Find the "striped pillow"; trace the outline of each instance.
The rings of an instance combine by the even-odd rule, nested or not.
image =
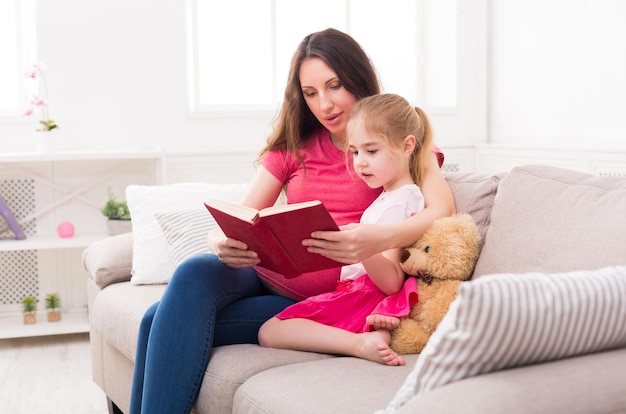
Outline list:
[[[433,389],[458,380],[499,370],[626,346],[626,265],[590,271],[582,271],[554,274],[529,273],[525,274],[502,274],[488,275],[461,285],[456,299],[451,305],[448,312],[420,355],[413,370],[384,412],[392,413],[413,397],[421,395]]]
[[[209,253],[210,251],[207,245],[207,236],[210,231],[218,226],[209,212],[204,208],[191,208],[193,209],[178,210],[162,213],[156,213],[155,216],[162,230],[167,243],[172,260],[176,266],[189,257],[201,253]]]

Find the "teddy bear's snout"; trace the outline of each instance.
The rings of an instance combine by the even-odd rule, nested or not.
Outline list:
[[[403,250],[400,257],[400,262],[403,263],[410,257],[410,252],[407,250]]]

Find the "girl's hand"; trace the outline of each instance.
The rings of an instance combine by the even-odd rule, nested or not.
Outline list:
[[[249,250],[246,244],[240,241],[226,237],[220,229],[215,229],[208,234],[207,243],[209,247],[218,257],[221,262],[232,268],[243,268],[253,266],[259,264],[260,260],[256,252]]]
[[[426,170],[421,188],[425,201],[425,206],[424,210],[399,223],[391,224],[350,224],[340,227],[342,231],[320,231],[312,233],[312,238],[303,241],[303,245],[307,246],[310,252],[321,254],[342,263],[349,264],[360,262],[375,254],[394,248],[401,248],[409,245],[419,238],[432,224],[438,218],[448,216],[457,212],[452,191],[440,171],[436,157],[433,152]]]
[[[349,264],[360,262],[373,255],[389,248],[391,242],[387,240],[385,232],[380,230],[385,226],[366,224],[351,223],[340,227],[341,231],[317,231],[312,234],[312,238],[303,240],[303,245],[308,246],[308,252],[317,253],[342,263]]]

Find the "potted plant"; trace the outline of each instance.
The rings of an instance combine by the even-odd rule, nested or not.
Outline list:
[[[51,293],[46,296],[45,301],[45,306],[47,310],[47,318],[48,322],[58,322],[61,318],[61,313],[59,309],[60,305],[60,297],[58,293]]]
[[[36,313],[37,303],[36,299],[32,296],[25,296],[22,300],[23,310],[23,314],[24,324],[32,324],[36,323]]]
[[[33,85],[26,85],[31,87],[32,97],[29,102],[29,105],[24,114],[26,116],[30,116],[38,112],[39,116],[38,127],[35,132],[35,144],[38,151],[47,153],[56,151],[57,132],[59,128],[55,121],[51,119],[47,85],[45,74],[45,69],[43,63],[39,63],[34,65],[25,72],[25,76],[32,81]]]
[[[108,218],[107,223],[109,235],[114,235],[132,231],[130,212],[126,201],[118,200],[110,188],[109,189],[109,196],[107,201],[101,210],[101,213]]]

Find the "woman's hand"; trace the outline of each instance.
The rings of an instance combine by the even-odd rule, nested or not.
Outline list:
[[[260,263],[257,253],[248,249],[247,245],[241,241],[226,237],[220,228],[216,228],[207,235],[207,243],[210,250],[216,254],[221,262],[232,268],[242,268],[256,265]],[[240,204],[260,210],[275,203],[284,185],[268,171],[263,166],[259,166],[253,179],[242,199]]]
[[[383,228],[386,226],[354,223],[346,225],[340,227],[341,231],[318,231],[313,233],[311,239],[307,239],[303,241],[303,245],[308,246],[308,251],[322,255],[342,263],[351,264],[359,262],[364,260],[372,255],[388,249],[391,243],[387,238]]]
[[[232,268],[243,268],[253,266],[259,264],[260,260],[256,252],[249,250],[246,244],[240,241],[226,237],[220,229],[215,229],[208,234],[207,243],[209,247],[218,257],[221,262]]]

